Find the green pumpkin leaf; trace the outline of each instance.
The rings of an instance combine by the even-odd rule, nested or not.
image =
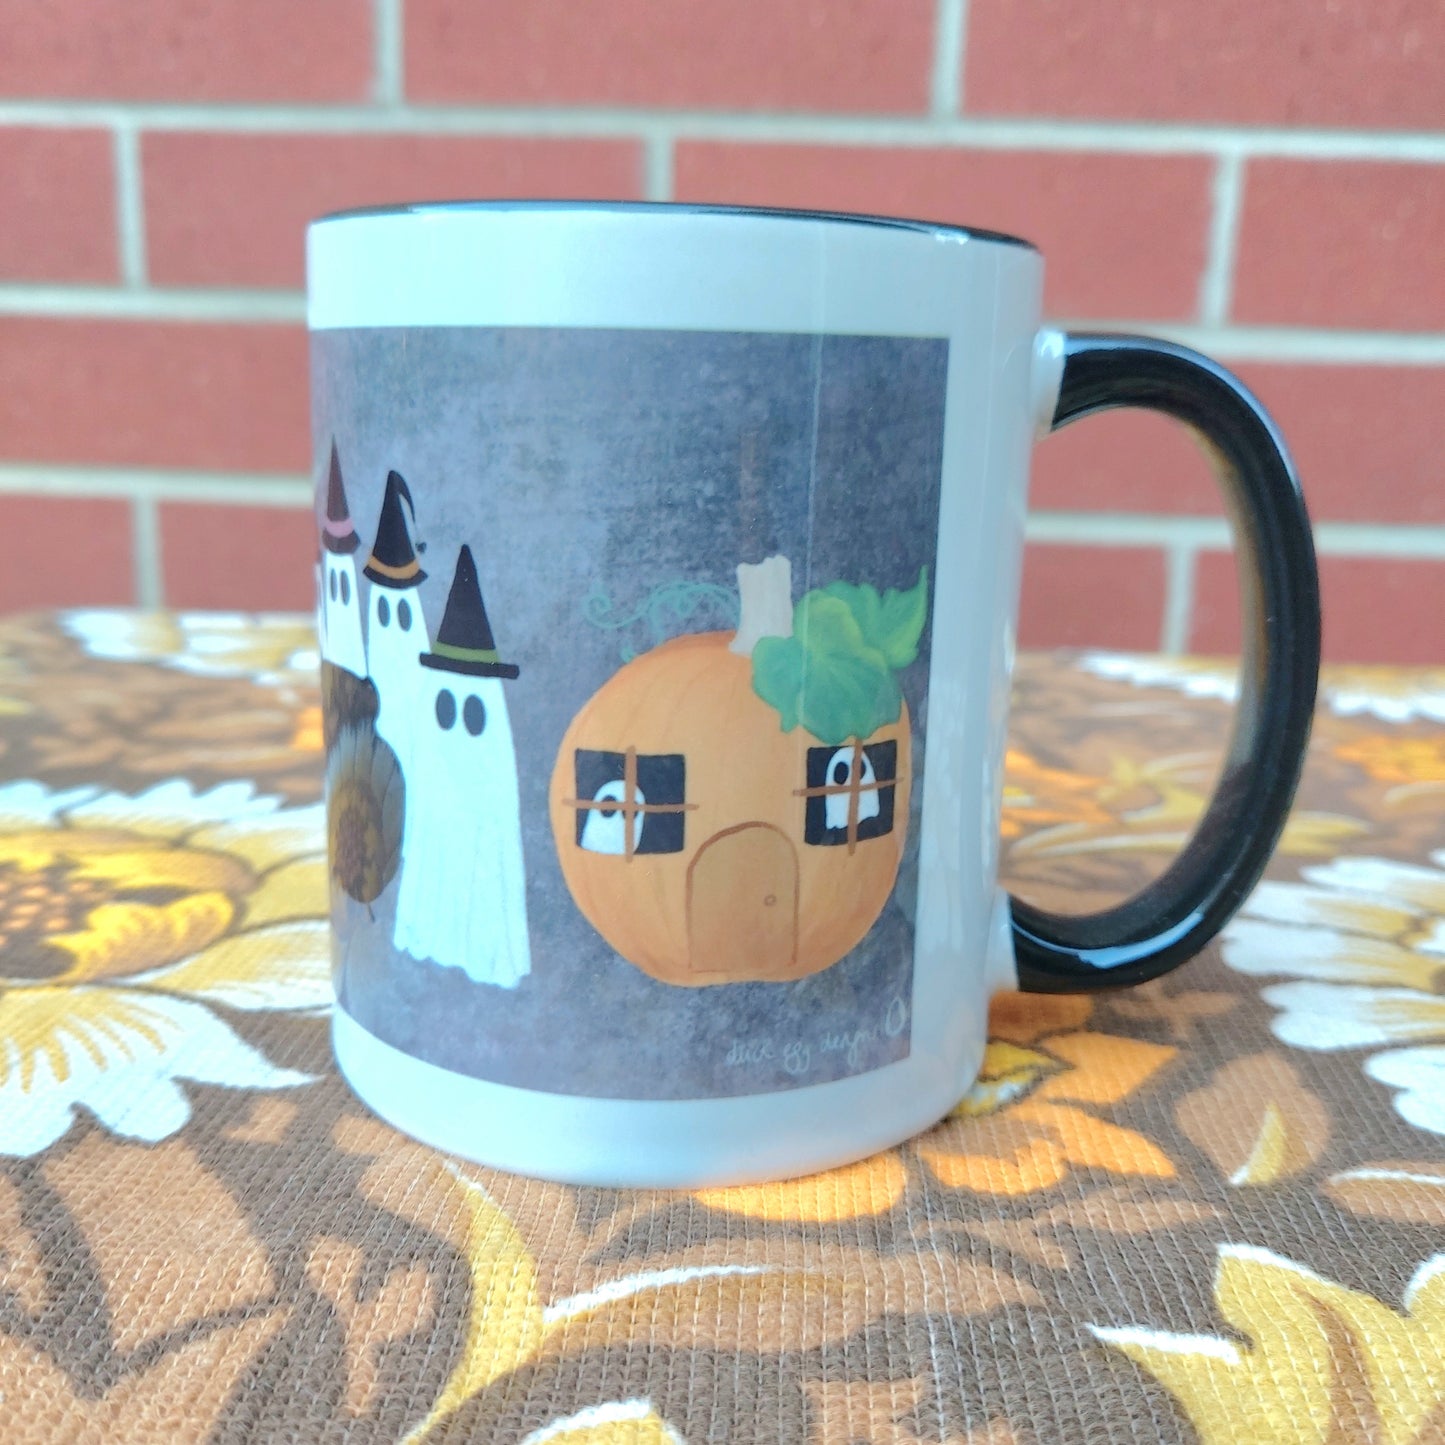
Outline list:
[[[882,654],[889,666],[896,670],[910,665],[916,658],[928,611],[928,570],[924,567],[915,586],[909,589],[888,589],[881,596],[873,586],[835,582],[820,590],[823,594],[845,602],[855,618],[864,642]]]
[[[864,738],[901,715],[902,696],[888,656],[867,640],[855,606],[858,599],[840,597],[827,588],[808,593],[794,608],[793,635],[788,638],[767,637],[760,639],[753,652],[753,683],[756,694],[778,710],[784,731],[790,731],[800,723],[824,744],[837,745],[851,738]],[[862,601],[866,622],[876,633],[886,602],[872,589],[873,602]]]
[[[752,670],[754,692],[779,712],[783,732],[791,732],[800,722],[805,666],[804,649],[795,637],[766,636],[759,639],[752,654]]]
[[[921,570],[918,582],[910,589],[888,589],[882,596],[878,631],[874,639],[875,644],[885,655],[894,669],[902,669],[916,660],[929,609],[928,569],[925,565]]]

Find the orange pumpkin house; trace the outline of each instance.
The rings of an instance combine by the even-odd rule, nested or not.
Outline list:
[[[628,662],[578,711],[562,740],[550,784],[549,807],[561,869],[577,906],[618,953],[655,978],[685,987],[752,980],[789,981],[829,968],[859,943],[879,916],[894,886],[906,839],[911,778],[909,711],[889,674],[892,717],[862,735],[840,736],[833,722],[822,737],[772,696],[791,664],[782,638],[804,632],[807,610],[790,605],[788,563],[772,558],[758,568],[738,567],[743,612],[737,633],[715,632],[675,638]],[[920,590],[914,653],[925,604]],[[798,693],[810,674],[798,666]]]

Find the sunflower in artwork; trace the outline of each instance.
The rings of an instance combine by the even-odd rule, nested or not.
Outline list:
[[[170,780],[133,797],[89,787],[57,792],[36,781],[0,786],[0,1154],[33,1156],[63,1136],[82,1107],[114,1134],[154,1142],[176,1133],[191,1115],[183,1081],[249,1089],[290,1088],[311,1077],[273,1062],[238,1034],[223,1012],[317,1012],[331,1004],[322,811],[319,805],[291,808],[239,781],[198,792],[185,780]]]

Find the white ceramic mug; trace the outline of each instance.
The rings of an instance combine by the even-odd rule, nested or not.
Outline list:
[[[1158,340],[1064,334],[1041,327],[1042,256],[1026,242],[986,232],[877,218],[700,207],[499,202],[406,207],[326,217],[309,229],[309,287],[336,986],[335,1055],[358,1095],[403,1130],[450,1151],[511,1170],[579,1182],[689,1186],[782,1177],[839,1165],[899,1141],[938,1120],[972,1084],[983,1053],[989,998],[1000,989],[1078,991],[1151,979],[1199,951],[1254,885],[1278,837],[1302,766],[1320,651],[1317,586],[1308,520],[1282,441],[1242,385],[1208,360]],[[1064,918],[1012,901],[996,885],[1002,770],[1030,446],[1048,428],[1113,405],[1155,408],[1192,425],[1208,444],[1236,522],[1246,607],[1240,702],[1223,780],[1196,835],[1173,866],[1137,898],[1098,914]]]

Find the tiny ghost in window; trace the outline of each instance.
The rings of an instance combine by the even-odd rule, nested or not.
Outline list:
[[[683,754],[642,754],[577,748],[575,756],[576,844],[587,851],[622,856],[681,852],[684,846],[685,790],[685,762]]]
[[[812,747],[808,749],[804,842],[811,845],[834,846],[864,841],[890,833],[893,828],[898,744],[891,740],[859,746],[852,743],[837,747]]]

